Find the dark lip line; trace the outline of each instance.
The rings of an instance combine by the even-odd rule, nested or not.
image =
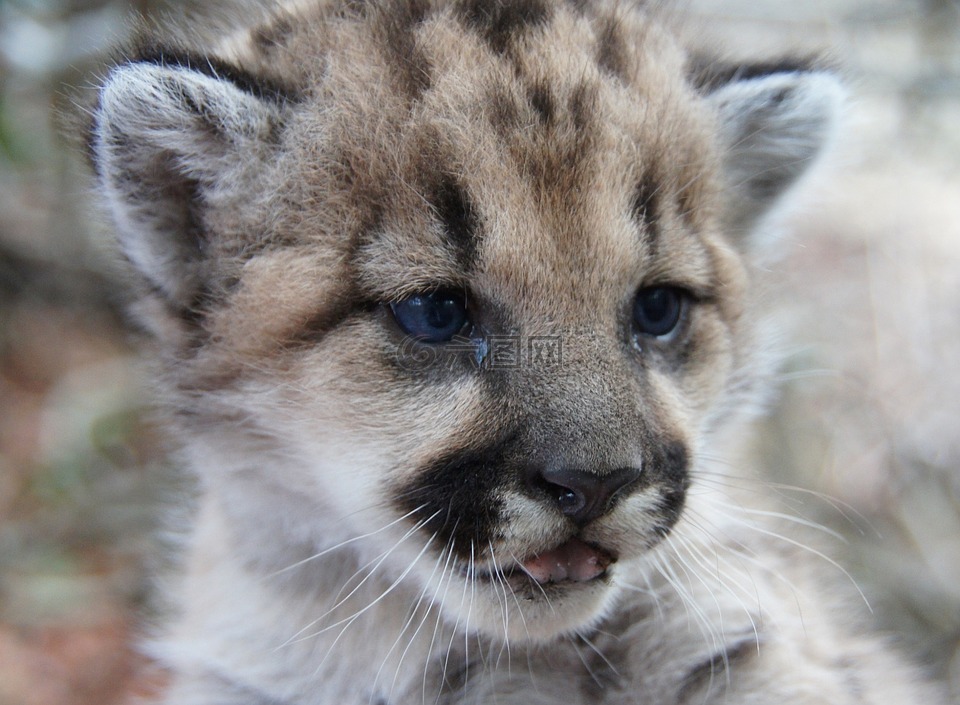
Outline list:
[[[462,577],[492,584],[495,575],[499,575],[504,581],[521,576],[534,584],[542,585],[570,583],[578,582],[571,580],[564,580],[553,583],[539,584],[523,567],[523,562],[560,547],[572,539],[579,539],[592,548],[608,555],[611,559],[607,567],[597,576],[585,583],[591,583],[606,578],[609,574],[609,568],[618,562],[619,558],[617,553],[594,542],[583,541],[578,535],[574,534],[549,548],[529,554],[524,560],[511,559],[508,564],[498,563],[496,570],[490,569],[477,570],[477,561],[469,562],[458,571]]]
[[[591,585],[608,580],[610,573],[609,567],[601,573],[587,581],[579,581],[568,579],[540,583],[518,566],[514,569],[502,573],[502,578],[495,581],[493,572],[475,572],[472,576],[473,580],[486,585],[492,585],[496,582],[507,584],[523,581],[524,586],[536,586],[536,591],[541,592],[559,586],[571,586],[575,585],[584,586]],[[466,577],[470,576],[470,572],[462,574]],[[511,590],[516,586],[511,585]]]

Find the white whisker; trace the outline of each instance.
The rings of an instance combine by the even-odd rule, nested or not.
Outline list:
[[[375,684],[379,681],[381,673],[389,658],[400,642],[404,634],[420,610],[424,598],[428,590],[430,582],[439,568],[442,558],[442,552],[434,562],[434,567],[418,596],[417,600],[410,611],[409,616],[403,625],[396,639],[384,657],[382,664],[374,679]],[[410,637],[399,659],[389,690],[388,702],[391,698],[404,660],[409,650],[413,645],[430,612],[430,608],[428,604],[418,625],[414,632]],[[437,536],[435,532],[427,543],[432,543]]]
[[[429,656],[433,654],[434,649],[442,622],[444,609],[448,592],[452,583],[456,567],[451,537],[444,549],[447,555],[434,598],[436,618],[429,645],[427,650],[428,658],[425,659],[422,684],[422,702],[427,703],[426,691],[428,675],[428,670],[430,663]],[[439,701],[442,695],[442,690],[446,680],[446,664],[444,664],[439,678],[438,691],[435,698],[435,702]],[[446,585],[443,589],[443,593],[437,602],[437,594],[446,581]]]
[[[369,603],[348,617],[342,619],[292,641],[297,641],[312,638],[344,624],[348,627],[361,616],[373,608],[396,589],[413,569],[419,559],[426,553],[432,541],[432,536],[417,555],[401,573],[397,578],[392,581],[388,587]],[[364,579],[365,582],[386,558],[390,552],[387,553]],[[349,597],[349,595],[339,602],[333,609],[343,604]],[[350,594],[352,595],[359,588],[359,584]],[[391,550],[395,549],[400,543],[399,541]],[[331,610],[325,614],[330,614]]]
[[[851,574],[835,560],[831,558],[821,551],[809,545],[760,526],[736,518],[729,515],[723,515],[728,521],[739,523],[739,525],[752,531],[787,543],[811,554],[823,560],[843,574],[849,581],[857,592],[867,608],[872,613],[873,609],[865,595]]]
[[[374,531],[352,537],[281,569],[267,575],[266,578],[273,578],[338,550],[348,545],[380,534],[395,525],[407,519],[424,508],[425,504],[420,506]]]

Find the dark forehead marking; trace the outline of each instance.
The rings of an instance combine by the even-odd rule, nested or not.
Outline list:
[[[587,130],[594,126],[597,114],[599,95],[599,86],[591,82],[583,81],[574,88],[568,100],[568,106],[574,127],[579,133]]]
[[[597,86],[589,82],[581,82],[563,99],[555,98],[549,90],[544,89],[536,96],[540,106],[538,113],[542,119],[551,121],[546,127],[563,122],[572,128],[553,133],[556,139],[550,139],[543,148],[522,158],[520,162],[525,173],[538,187],[560,198],[573,195],[587,176],[583,165],[589,160],[594,148],[597,134]]]
[[[542,124],[547,125],[552,124],[556,108],[554,97],[549,85],[544,81],[537,81],[528,88],[528,99],[531,106]]]
[[[387,61],[402,93],[416,100],[431,86],[432,74],[430,62],[416,41],[416,30],[427,18],[431,9],[429,0],[388,0],[377,16],[374,29],[385,49]]]
[[[544,0],[462,0],[458,8],[458,13],[467,27],[481,34],[493,50],[499,54],[506,53],[516,38],[529,29],[543,25],[551,18],[551,9]]]
[[[487,115],[491,125],[501,137],[507,138],[515,131],[530,127],[530,111],[541,126],[549,126],[553,124],[557,107],[555,97],[549,84],[544,80],[537,80],[525,86],[525,96],[518,98],[504,86],[495,86],[488,91],[487,106]]]
[[[598,33],[597,46],[597,62],[600,68],[612,75],[625,81],[628,77],[629,59],[628,48],[623,34],[623,30],[620,21],[614,16],[610,16],[601,21]]]

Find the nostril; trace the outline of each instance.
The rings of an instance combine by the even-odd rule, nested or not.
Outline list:
[[[541,495],[545,494],[554,501],[560,511],[578,523],[584,524],[606,513],[613,503],[614,498],[619,495],[640,476],[639,468],[627,467],[604,473],[596,473],[567,468],[547,469],[532,475],[527,480]]]
[[[534,469],[527,475],[527,485],[536,496],[545,496],[554,502],[564,514],[571,515],[583,510],[587,502],[584,492],[576,487],[574,482],[569,480],[567,473],[560,471]]]
[[[572,489],[549,483],[548,484],[553,492],[560,510],[566,515],[571,516],[581,512],[587,503],[583,494]]]

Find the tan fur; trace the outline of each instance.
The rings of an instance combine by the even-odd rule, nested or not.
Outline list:
[[[655,12],[633,2],[548,0],[311,2],[299,0],[194,48],[146,42],[106,77],[90,134],[99,183],[125,252],[142,276],[140,314],[159,340],[158,384],[186,463],[200,478],[199,519],[187,542],[178,616],[153,649],[174,672],[168,703],[708,703],[929,703],[935,695],[876,641],[838,619],[843,608],[816,552],[753,510],[765,506],[729,451],[763,392],[768,359],[756,284],[764,218],[829,139],[842,92],[835,78],[813,66],[745,67],[700,76]],[[428,344],[405,335],[399,305],[441,291],[464,296],[468,325],[458,337]],[[645,291],[679,291],[685,311],[668,334],[652,335],[639,328],[634,304]],[[563,482],[610,481],[626,470],[637,471],[588,518],[561,504]],[[591,578],[525,578],[540,556],[570,556],[570,571],[588,570],[584,550],[606,570]],[[532,358],[536,340],[562,342],[559,365]],[[495,345],[519,340],[518,364],[498,366]]]

